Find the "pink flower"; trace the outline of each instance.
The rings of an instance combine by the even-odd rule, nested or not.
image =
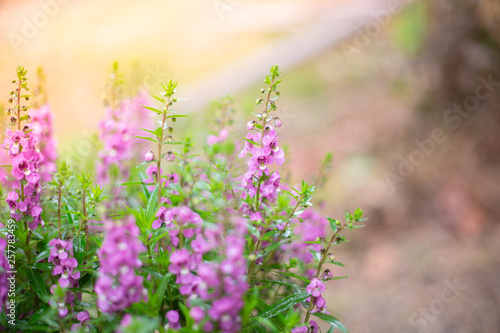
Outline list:
[[[138,259],[141,252],[145,251],[145,247],[137,238],[139,234],[139,230],[133,221],[128,221],[120,225],[114,224],[110,226],[106,237],[99,251],[98,256],[100,260],[99,276],[95,285],[95,291],[98,296],[97,304],[100,310],[107,313],[111,313],[122,310],[143,299],[146,291],[143,285],[143,277],[135,274],[134,269],[142,266],[142,262]]]
[[[166,317],[168,320],[168,325],[167,329],[171,329],[175,331],[181,328],[179,321],[180,318],[178,312],[174,310],[171,310],[167,312]]]
[[[154,154],[151,150],[147,152],[144,157],[145,161],[150,162],[154,160],[155,160],[155,158]]]
[[[56,164],[55,162],[58,156],[57,151],[57,141],[53,135],[53,115],[49,105],[44,105],[37,109],[32,109],[30,113],[32,120],[33,136],[38,144],[40,151],[44,158],[39,167],[39,173],[43,182],[47,182],[51,180],[52,176],[52,173],[56,171]]]
[[[322,295],[320,294],[325,291],[326,288],[325,285],[316,277],[312,279],[310,284],[306,287],[306,292],[310,294],[314,297],[318,297]]]
[[[45,159],[35,145],[36,140],[31,132],[11,131],[6,131],[7,136],[4,140],[3,148],[8,149],[12,167],[11,174],[15,178],[15,182],[11,185],[13,189],[7,196],[6,201],[11,211],[11,216],[17,221],[22,217],[26,217],[30,218],[29,228],[33,230],[37,228],[39,224],[43,224],[41,216],[42,210],[38,205],[40,198],[41,184],[40,186],[41,177],[39,173],[39,164]]]

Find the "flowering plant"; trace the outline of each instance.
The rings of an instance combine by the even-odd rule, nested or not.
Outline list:
[[[175,113],[177,82],[169,80],[159,95],[152,96],[161,106],[154,106],[144,93],[129,97],[120,97],[118,68],[115,64],[105,117],[100,126],[101,147],[91,168],[65,162],[55,153],[56,143],[52,136],[52,114],[39,86],[35,92],[35,111],[23,104],[30,100],[27,73],[23,67],[18,68],[8,110],[10,128],[6,132],[2,151],[9,163],[5,168],[9,176],[1,180],[3,195],[1,209],[3,223],[0,232],[0,330],[46,332],[318,332],[325,326],[329,332],[348,331],[331,312],[326,290],[332,280],[340,279],[332,265],[341,265],[332,253],[333,246],[346,241],[342,231],[360,227],[363,212],[346,213],[344,222],[323,216],[313,205],[314,187],[322,185],[332,155],[327,154],[314,185],[304,181],[297,186],[288,184],[282,177],[286,154],[280,143],[281,120],[276,115],[281,71],[276,65],[272,67],[257,102],[258,110],[247,124],[245,140],[234,140],[230,134],[233,112],[232,97],[223,98],[217,106],[215,128],[198,147],[191,138],[177,133],[176,121],[187,116]]]

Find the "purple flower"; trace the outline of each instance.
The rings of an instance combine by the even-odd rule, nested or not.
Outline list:
[[[325,270],[324,270],[320,277],[321,280],[328,280],[333,278],[333,274],[331,270],[327,269]]]
[[[71,331],[77,331],[82,328],[86,326],[90,319],[90,316],[88,312],[86,311],[81,311],[76,315],[76,319],[81,322],[77,324],[73,324],[71,327]]]
[[[204,310],[200,307],[199,306],[195,306],[190,309],[190,316],[196,321],[194,322],[198,323],[205,318],[205,314]]]
[[[225,129],[221,129],[218,135],[219,136],[213,135],[209,135],[207,138],[207,144],[209,145],[213,145],[213,144],[225,141],[228,137],[229,136],[229,132]]]
[[[264,148],[260,148],[262,149],[254,149],[253,155],[251,159],[248,163],[249,171],[253,173],[260,170],[261,172],[267,170],[267,165],[268,165],[272,164],[273,160],[271,155],[270,154],[271,150]]]
[[[274,125],[276,128],[280,128],[282,125],[282,121],[277,117],[275,117],[274,120]]]
[[[194,212],[187,206],[174,207],[169,209],[162,206],[158,211],[156,215],[157,219],[153,223],[152,228],[157,229],[163,224],[169,226],[175,221],[179,227],[179,225],[183,225],[183,233],[184,237],[191,238],[195,233],[195,231],[199,231],[201,226],[203,222],[200,216]]]
[[[259,138],[257,134],[253,133],[248,133],[246,137],[246,138],[243,150],[240,152],[239,157],[241,158],[245,157],[248,153],[253,153],[254,147],[255,146],[252,142],[257,142],[259,141]],[[248,141],[253,141],[251,142]]]
[[[247,124],[247,130],[250,131],[254,129],[255,127],[256,121],[252,120],[253,121],[249,121]]]
[[[170,257],[169,271],[177,276],[176,283],[183,284],[190,284],[192,281],[194,276],[191,272],[191,270],[195,269],[196,265],[194,261],[191,257],[189,251],[185,249],[181,249],[173,252]]]
[[[319,331],[319,327],[315,321],[311,320],[309,323],[310,327],[308,329],[307,325],[302,326],[295,328],[291,330],[291,333],[316,333]]]
[[[224,256],[219,264],[217,261],[205,262],[200,264],[197,272],[203,283],[199,286],[199,296],[204,300],[213,302],[207,313],[209,318],[213,321],[218,323],[220,328],[225,332],[238,332],[240,328],[241,317],[240,312],[244,304],[244,296],[248,287],[246,280],[246,261],[243,255],[245,240],[241,235],[228,235],[224,241]]]
[[[124,315],[117,330],[116,329],[116,333],[123,333],[123,329],[126,328],[132,324],[133,319],[131,315],[127,313],[127,314]]]
[[[29,219],[29,228],[33,230],[43,223],[41,216],[42,210],[38,205],[40,198],[41,184],[40,186],[41,177],[39,173],[39,164],[45,159],[35,145],[36,140],[31,132],[11,131],[6,131],[7,136],[4,140],[3,148],[8,149],[12,167],[11,173],[15,180],[12,184],[8,184],[14,189],[7,196],[6,201],[10,209],[12,217],[18,221],[23,217]]]
[[[68,291],[68,292],[64,293],[64,297],[57,296],[57,297],[54,302],[53,298],[49,302],[50,305],[56,304],[58,309],[58,312],[59,316],[63,317],[67,315],[69,311],[68,310],[68,306],[72,306],[76,305],[74,303],[75,297],[72,293]],[[56,295],[56,289],[59,288],[57,285],[52,285],[51,289],[50,287],[50,292],[54,295]]]
[[[125,200],[121,188],[117,185],[127,180],[132,160],[139,160],[144,151],[148,146],[145,141],[134,136],[144,135],[138,128],[149,128],[151,125],[151,119],[142,106],[148,104],[147,94],[141,93],[133,98],[121,100],[116,108],[110,107],[106,108],[106,118],[99,123],[100,133],[99,137],[103,145],[102,150],[98,152],[97,177],[98,183],[111,186],[113,196],[110,203],[112,205],[116,205]],[[110,169],[117,168],[119,172],[117,177],[110,179]]]
[[[74,258],[67,258],[61,260],[59,265],[56,266],[53,270],[52,275],[57,275],[61,274],[61,277],[59,279],[59,284],[62,288],[66,288],[72,283],[80,278],[80,272],[73,273],[74,268],[78,267],[78,261]]]
[[[59,279],[59,285],[63,288],[67,288],[68,286],[76,284],[78,279],[80,278],[80,272],[74,272],[74,270],[78,265],[77,259],[69,257],[69,255],[73,256],[73,244],[72,240],[66,241],[59,239],[53,239],[48,243],[51,248],[49,258],[49,262],[53,263],[55,266],[52,272],[52,275],[62,275]]]
[[[151,150],[147,152],[144,157],[145,161],[150,162],[154,160],[155,160],[155,156],[153,152]]]
[[[316,277],[312,279],[310,284],[306,287],[306,292],[310,294],[314,297],[318,297],[324,292],[326,288],[324,284]]]
[[[140,253],[144,251],[145,247],[138,240],[139,228],[132,222],[128,222],[120,225],[114,224],[110,226],[106,237],[99,251],[98,255],[100,262],[99,276],[96,282],[95,291],[98,296],[97,304],[100,310],[107,313],[112,313],[126,308],[133,304],[142,300],[146,291],[143,285],[143,280],[142,276],[136,275],[134,269],[142,266],[142,262],[138,258]]]
[[[173,152],[169,151],[168,151],[166,155],[166,160],[167,162],[171,162],[175,161],[176,156]]]
[[[303,325],[305,326],[302,326],[295,328],[291,330],[291,333],[308,333],[308,329],[307,325]]]
[[[302,221],[300,224],[298,219],[292,219],[294,227],[294,232],[301,241],[292,242],[291,244],[282,246],[283,250],[286,251],[286,257],[292,257],[297,258],[305,263],[309,263],[313,261],[313,256],[307,249],[312,249],[316,251],[320,251],[322,245],[318,244],[307,244],[303,242],[315,241],[319,237],[325,237],[326,235],[325,230],[329,222],[318,212],[310,208],[304,211],[299,217]]]
[[[37,109],[33,109],[30,113],[32,120],[33,136],[38,144],[40,151],[43,156],[43,161],[39,165],[39,173],[43,182],[47,182],[51,180],[52,176],[52,173],[56,171],[57,147],[57,141],[53,135],[53,114],[51,111],[50,106],[46,104]]]
[[[177,311],[173,310],[171,310],[167,312],[166,317],[168,321],[168,323],[165,327],[166,330],[171,329],[175,331],[181,328],[179,321],[180,317]]]
[[[311,298],[307,298],[306,300],[310,302],[313,302],[313,307],[311,311],[311,313],[321,312],[322,313],[328,313],[327,309],[326,308],[326,302],[324,298],[320,295],[320,296]]]

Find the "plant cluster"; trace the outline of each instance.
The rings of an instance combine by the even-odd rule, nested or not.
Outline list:
[[[176,122],[186,116],[176,112],[178,83],[171,80],[162,85],[162,91],[151,99],[143,92],[125,97],[118,65],[114,63],[105,98],[105,117],[99,125],[100,148],[94,161],[71,165],[58,156],[52,128],[53,116],[45,94],[43,72],[38,71],[38,84],[30,97],[26,70],[19,66],[7,110],[9,125],[1,149],[3,165],[0,246],[0,331],[59,332],[318,332],[327,325],[327,332],[348,331],[329,310],[333,305],[325,293],[330,281],[343,278],[335,274],[335,265],[343,266],[332,253],[337,245],[347,241],[342,231],[360,227],[363,212],[346,213],[344,223],[325,216],[312,204],[315,188],[325,183],[332,156],[328,153],[313,184],[303,181],[299,185],[289,184],[281,177],[287,155],[280,142],[282,122],[277,115],[281,71],[274,65],[267,76],[252,119],[246,125],[247,134],[241,141],[233,138],[233,99],[226,96],[217,104],[212,131],[206,132],[205,141],[197,146],[192,138],[179,132]]]

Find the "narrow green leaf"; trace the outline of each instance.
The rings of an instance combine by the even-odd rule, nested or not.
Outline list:
[[[274,271],[274,273],[287,276],[296,278],[305,282],[309,284],[311,281],[308,279],[304,277],[297,275],[293,273],[288,272],[284,272]]]
[[[152,107],[146,106],[142,106],[147,109],[155,112],[159,114],[161,114],[164,112],[160,110]]]
[[[172,275],[169,273],[162,278],[160,283],[156,291],[156,296],[157,296],[155,305],[156,311],[159,311],[163,300],[163,298],[168,286],[168,283]]]
[[[46,285],[41,274],[40,273],[37,269],[30,268],[26,270],[26,273],[31,286],[35,292],[40,298],[43,302],[48,302],[49,297],[48,294],[47,290]]]
[[[152,142],[155,142],[156,144],[157,140],[149,137],[139,136],[135,136],[133,137],[140,138],[146,140],[148,140]]]
[[[342,332],[344,333],[348,333],[348,331],[346,327],[336,318],[328,314],[318,312],[311,314],[322,320],[328,323],[333,327],[338,329]]]
[[[77,260],[80,265],[81,263],[82,265],[85,252],[85,237],[81,235],[78,235],[73,237],[73,247],[75,259]]]
[[[51,308],[49,305],[45,304],[36,311],[30,318],[28,322],[28,324],[33,324],[38,322],[43,319],[46,315],[50,314],[51,310]]]
[[[312,249],[308,249],[309,251],[313,256],[313,257],[317,262],[321,262],[322,258],[322,256],[319,252]]]
[[[301,292],[294,294],[290,295],[271,305],[268,310],[264,313],[259,316],[265,319],[269,319],[272,318],[291,307],[295,306],[297,303],[301,302],[311,296],[307,292],[303,291],[305,292]]]
[[[66,215],[68,222],[68,223],[73,224],[75,223],[72,215],[69,211],[69,209],[67,205],[64,206],[64,207],[66,211]]]

